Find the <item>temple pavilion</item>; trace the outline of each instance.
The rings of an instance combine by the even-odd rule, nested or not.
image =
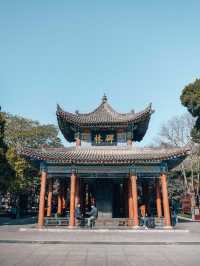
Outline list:
[[[137,227],[139,223],[140,216],[152,216],[163,219],[165,226],[171,226],[167,181],[167,173],[185,159],[189,151],[187,148],[172,148],[168,149],[150,148],[141,148],[136,146],[136,142],[140,142],[143,138],[147,130],[151,116],[154,111],[150,105],[141,112],[120,113],[114,110],[108,102],[107,97],[104,95],[100,104],[93,112],[87,113],[80,113],[77,111],[74,113],[66,112],[58,105],[56,113],[59,127],[66,140],[74,145],[64,148],[47,148],[35,149],[24,147],[21,151],[21,155],[40,162],[41,170],[41,182],[39,204],[38,227],[44,226],[45,217],[51,217],[53,210],[53,203],[56,210],[57,214],[65,216],[66,210],[69,210],[69,226],[73,228],[76,224],[75,215],[75,207],[79,202],[83,213],[90,208],[91,204],[96,204],[98,211],[98,220],[119,218],[128,220],[131,225]],[[56,188],[55,192],[55,183],[57,184]]]

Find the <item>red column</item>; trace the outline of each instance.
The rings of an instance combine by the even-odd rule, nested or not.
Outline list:
[[[62,197],[60,191],[58,195],[57,208],[57,214],[60,215],[61,215],[62,211]]]
[[[66,207],[65,194],[63,189],[62,196],[62,210],[65,210]]]
[[[80,187],[79,189],[80,185],[80,181],[77,177],[76,183],[76,187],[75,198],[75,206],[80,203]]]
[[[141,216],[144,218],[146,215],[146,208],[145,204],[144,204],[140,206]]]
[[[133,220],[132,222],[133,218],[133,204],[132,189],[130,180],[128,180],[128,218],[130,219],[128,223],[129,226],[132,226],[133,224]]]
[[[161,194],[160,185],[160,181],[158,180],[156,180],[156,201],[157,213],[157,217],[160,218],[162,217],[162,213],[161,198]]]
[[[131,177],[131,186],[132,190],[133,206],[133,213],[134,225],[137,226],[139,225],[138,214],[138,206],[137,191],[137,181],[136,183],[137,177],[133,175]]]
[[[51,179],[49,179],[48,190],[48,203],[47,212],[47,216],[50,217],[52,212],[52,202],[53,188],[53,180]]]
[[[61,181],[59,181],[58,197],[57,200],[57,214],[60,215],[62,214],[62,192]]]
[[[75,225],[75,200],[76,184],[76,176],[73,172],[71,176],[70,192],[70,218],[69,225],[70,227],[74,227]]]
[[[46,171],[43,170],[41,176],[41,183],[40,190],[39,207],[38,223],[38,227],[42,227],[44,224],[44,220],[45,204],[45,197],[46,183],[47,175]]]
[[[162,192],[163,202],[163,208],[164,212],[165,224],[167,226],[171,226],[170,216],[170,212],[168,196],[167,183],[167,178],[165,174],[162,174],[161,177]]]

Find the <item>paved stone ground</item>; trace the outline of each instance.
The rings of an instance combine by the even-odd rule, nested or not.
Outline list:
[[[14,265],[19,266],[28,266],[32,265],[45,266],[58,265],[79,266],[93,266],[104,265],[125,266],[130,265],[147,266],[188,266],[199,265],[200,261],[200,223],[188,223],[178,224],[176,232],[160,232],[156,231],[138,232],[134,231],[130,232],[125,231],[121,232],[113,231],[65,231],[55,232],[49,231],[45,232],[31,230],[34,226],[30,223],[26,224],[26,221],[20,222],[15,221],[15,225],[0,225],[0,266],[10,266]],[[21,231],[22,226],[27,231]],[[187,231],[178,231],[179,230],[189,230]]]
[[[6,240],[13,241],[41,241],[52,242],[50,241],[58,242],[75,243],[79,242],[85,243],[90,242],[113,243],[153,242],[164,243],[168,242],[172,243],[179,242],[200,242],[200,223],[183,223],[185,224],[180,224],[175,232],[168,232],[148,231],[138,232],[134,230],[130,232],[124,231],[120,232],[111,230],[103,232],[101,231],[84,230],[80,231],[74,230],[68,231],[67,229],[63,231],[62,230],[57,232],[55,231],[39,231],[31,228],[27,226],[22,226],[28,231],[19,231],[23,227],[19,225],[8,225],[0,226],[0,242],[5,242]],[[189,231],[178,231],[179,230],[187,230]]]
[[[184,246],[175,245],[165,246],[167,245],[143,246],[132,245],[126,246],[116,245],[67,245],[27,244],[0,244],[0,266],[31,266],[35,265],[42,266],[46,265],[51,266],[94,266],[129,266],[133,265],[144,266],[166,266],[170,265],[177,266],[191,266],[199,265],[199,246],[191,245],[193,246],[183,245]]]

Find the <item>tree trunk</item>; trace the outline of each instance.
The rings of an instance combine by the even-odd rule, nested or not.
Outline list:
[[[184,183],[186,191],[188,192],[188,184],[185,170],[184,165],[182,162],[181,165],[182,172],[184,179]]]

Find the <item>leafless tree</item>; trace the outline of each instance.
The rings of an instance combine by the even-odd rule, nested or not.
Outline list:
[[[195,192],[195,186],[199,193],[199,177],[200,165],[199,146],[192,141],[190,134],[191,130],[195,123],[195,119],[188,113],[179,116],[175,116],[168,121],[162,125],[159,135],[156,141],[157,146],[172,147],[183,147],[187,145],[191,146],[191,155],[179,166],[179,170],[180,170],[184,178],[184,183],[186,192]]]
[[[159,139],[160,143],[164,143],[174,147],[182,147],[186,145],[192,145],[192,141],[191,138],[190,133],[195,123],[195,119],[188,113],[187,113],[180,116],[175,116],[171,119],[162,125],[161,130],[159,134]]]

